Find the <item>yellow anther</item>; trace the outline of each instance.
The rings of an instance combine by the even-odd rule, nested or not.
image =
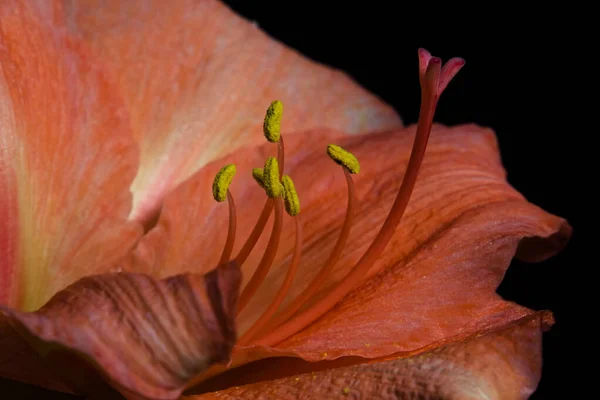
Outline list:
[[[279,142],[280,138],[280,124],[282,116],[283,108],[283,104],[277,100],[272,102],[266,112],[263,127],[264,134],[268,141],[274,143]]]
[[[287,212],[290,216],[296,216],[300,211],[300,205],[299,198],[292,180],[288,175],[284,175],[281,182],[283,186],[284,192],[284,202],[285,208]]]
[[[266,189],[265,185],[264,184],[264,170],[261,168],[254,168],[252,171],[252,175],[255,180],[259,185],[261,187],[264,189]]]
[[[218,173],[217,173],[213,182],[212,190],[214,199],[218,202],[224,202],[227,198],[227,191],[236,172],[236,166],[233,164],[228,164],[220,169]]]
[[[330,157],[337,163],[347,168],[351,174],[356,174],[360,172],[360,167],[359,163],[357,159],[353,154],[337,145],[331,144],[327,148],[327,152]]]
[[[280,181],[279,176],[279,168],[277,160],[275,157],[269,157],[266,162],[263,173],[263,182],[267,195],[272,198],[278,197],[283,194],[283,187]]]

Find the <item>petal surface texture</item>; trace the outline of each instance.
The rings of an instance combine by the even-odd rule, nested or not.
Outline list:
[[[296,52],[271,39],[254,24],[239,17],[223,4],[213,0],[173,0],[165,8],[162,0],[142,1],[119,1],[72,0],[63,2],[70,32],[90,45],[112,71],[127,102],[133,128],[141,150],[140,168],[132,188],[134,195],[133,217],[144,219],[159,206],[162,195],[187,178],[208,162],[243,146],[260,141],[264,114],[271,101],[277,98],[285,104],[282,130],[289,135],[293,132],[317,127],[338,129],[348,133],[359,133],[401,127],[401,120],[391,108],[361,88],[343,73],[308,60]]]
[[[176,399],[192,377],[214,363],[228,361],[236,336],[234,319],[240,282],[240,272],[235,262],[221,266],[205,275],[191,274],[179,275],[158,281],[147,275],[131,273],[113,273],[83,278],[55,295],[44,307],[33,313],[25,313],[3,308],[21,333],[41,355],[57,360],[56,352],[69,350],[93,361],[108,383],[128,398],[161,399]],[[84,393],[91,394],[89,387],[79,387],[81,382],[70,382],[77,373],[78,364],[72,359],[61,372],[66,382]]]
[[[516,323],[487,333],[473,336],[415,356],[325,370],[242,386],[207,394],[183,397],[187,400],[236,399],[324,399],[394,399],[398,398],[477,400],[481,399],[498,400],[523,400],[529,398],[535,389],[540,378],[541,368],[541,356],[542,316],[535,314]]]
[[[571,229],[567,222],[532,205],[507,183],[493,131],[473,125],[449,127],[435,125],[414,193],[403,220],[392,241],[362,283],[324,316],[290,337],[270,347],[252,346],[235,349],[232,365],[239,365],[256,359],[281,355],[295,355],[311,362],[349,356],[371,358],[433,346],[503,325],[531,314],[533,311],[502,299],[496,291],[512,258],[516,255],[525,259],[539,261],[556,253],[567,243]],[[409,126],[406,130],[352,137],[326,131],[306,132],[286,140],[286,173],[293,178],[303,206],[305,244],[300,267],[284,306],[300,293],[318,272],[332,248],[343,221],[346,191],[343,173],[325,154],[326,143],[337,141],[361,160],[361,173],[355,176],[359,206],[346,250],[319,292],[304,307],[309,306],[339,282],[364,252],[386,216],[405,169],[415,128]],[[254,150],[247,149],[210,164],[167,196],[158,224],[144,238],[135,252],[153,272],[171,274],[190,268],[201,253],[208,266],[217,262],[227,231],[227,209],[211,200],[211,180],[221,165],[236,162],[239,173],[231,189],[238,205],[238,238],[247,237],[264,202],[264,193],[255,183],[249,172],[274,151],[266,145]],[[247,330],[274,297],[283,280],[292,257],[294,241],[294,229],[290,219],[286,219],[278,253],[270,273],[238,320],[240,334]],[[256,248],[242,268],[245,283],[259,262],[269,236],[264,233]],[[234,255],[244,241],[237,240]]]
[[[0,303],[28,310],[36,309],[47,301],[54,293],[83,276],[106,271],[133,247],[140,236],[141,230],[137,223],[126,222],[131,208],[131,195],[128,189],[135,175],[138,154],[121,98],[101,69],[92,62],[85,46],[69,37],[60,27],[60,16],[52,2],[4,1],[0,6],[0,215],[2,221],[0,236]]]

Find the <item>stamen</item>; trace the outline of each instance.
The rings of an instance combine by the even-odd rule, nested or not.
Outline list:
[[[275,218],[270,239],[259,265],[248,283],[242,292],[239,299],[238,315],[248,303],[261,284],[268,273],[273,262],[276,254],[280,239],[282,227],[283,218],[283,203],[281,198],[276,198],[275,200]]]
[[[267,195],[272,198],[279,197],[281,196],[283,191],[283,187],[280,180],[280,174],[277,159],[273,157],[269,157],[266,162],[263,173],[263,182]]]
[[[266,189],[265,185],[264,184],[264,170],[261,168],[254,168],[252,171],[252,175],[255,180],[259,185],[261,188]]]
[[[258,340],[257,345],[271,346],[280,342],[319,318],[333,307],[351,291],[364,277],[383,251],[391,239],[403,215],[413,190],[420,167],[423,159],[430,133],[435,109],[442,88],[440,82],[447,84],[450,78],[455,75],[459,68],[464,65],[464,61],[457,59],[450,60],[452,67],[444,70],[445,76],[441,77],[441,60],[436,57],[431,57],[428,52],[419,49],[420,75],[422,98],[416,135],[406,172],[396,198],[387,218],[375,239],[362,257],[353,268],[335,288],[320,300],[288,322],[284,323],[274,331]]]
[[[271,214],[273,207],[273,199],[268,198],[264,204],[263,209],[255,226],[235,259],[240,266],[245,262],[258,241]],[[278,143],[278,151],[277,158],[280,169],[280,176],[283,176],[284,164],[284,143],[283,136],[280,136],[280,139]],[[261,178],[261,182],[259,185],[263,182]],[[262,171],[261,176],[262,178]]]
[[[273,207],[273,199],[268,198],[253,230],[247,239],[245,243],[235,259],[237,263],[241,266],[247,259],[256,244],[262,233],[267,222],[270,217]]]
[[[286,321],[298,311],[314,295],[324,282],[326,277],[330,274],[342,253],[347,241],[353,221],[356,207],[356,193],[355,186],[350,173],[347,168],[342,167],[347,183],[348,197],[347,208],[344,222],[336,243],[330,255],[318,274],[301,294],[289,304],[287,308],[274,318],[267,328],[277,326]],[[269,331],[266,329],[257,336],[261,337],[264,332]]]
[[[266,113],[263,126],[263,131],[266,138],[269,142],[277,143],[280,139],[280,126],[283,110],[283,105],[280,101],[276,100],[271,103],[271,104],[267,110]]]
[[[227,199],[229,204],[229,225],[227,237],[225,245],[218,265],[224,264],[229,261],[235,240],[236,230],[236,212],[234,200],[228,188],[236,172],[236,166],[232,163],[221,168],[215,177],[212,187],[213,197],[217,202],[221,202]]]
[[[301,225],[298,215],[300,211],[300,201],[292,179],[288,175],[283,175],[282,183],[284,190],[284,203],[286,211],[290,216],[295,217],[296,235],[296,240],[293,258],[281,288],[273,301],[263,314],[247,332],[242,337],[238,342],[240,346],[252,339],[268,322],[282,303],[290,288],[297,270],[301,254],[302,242]]]
[[[300,217],[294,217],[296,232],[295,246],[292,261],[282,284],[275,298],[263,314],[253,325],[238,341],[238,345],[243,346],[251,342],[251,340],[259,334],[261,330],[265,327],[277,310],[285,298],[291,286],[296,275],[302,251],[302,245],[303,241],[302,234],[302,229]]]
[[[297,215],[300,211],[300,203],[299,198],[292,180],[288,175],[284,175],[282,179],[282,183],[284,191],[284,203],[286,211],[289,215],[293,217]]]
[[[216,175],[213,181],[212,190],[214,199],[218,202],[222,202],[226,200],[227,196],[227,192],[233,178],[236,173],[236,166],[233,164],[228,164],[220,169]]]
[[[228,262],[230,259],[234,244],[235,240],[236,232],[236,210],[234,201],[232,196],[229,190],[227,190],[227,198],[229,206],[229,224],[227,237],[225,245],[218,265],[222,265]]]
[[[357,159],[353,154],[339,146],[333,144],[329,144],[327,148],[327,152],[330,157],[337,163],[347,168],[352,174],[356,174],[360,172],[360,165]]]

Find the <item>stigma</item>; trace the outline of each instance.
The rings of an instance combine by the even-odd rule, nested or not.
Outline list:
[[[237,346],[249,346],[254,345],[273,346],[292,336],[328,312],[363,280],[372,266],[385,250],[401,220],[413,191],[425,153],[438,100],[444,89],[465,63],[463,59],[453,58],[442,67],[442,61],[423,49],[418,49],[419,78],[421,89],[421,105],[415,138],[405,174],[393,204],[377,235],[359,260],[337,284],[310,306],[304,307],[324,284],[344,250],[353,222],[357,203],[355,186],[352,175],[360,173],[360,163],[356,156],[336,144],[328,145],[325,153],[339,166],[347,184],[348,197],[345,216],[340,233],[329,256],[315,277],[297,297],[290,300],[285,308],[280,309],[293,283],[301,260],[303,239],[299,195],[296,190],[292,177],[284,174],[284,140],[280,125],[283,113],[283,103],[274,100],[267,109],[263,125],[263,131],[266,139],[277,146],[277,157],[267,157],[263,168],[255,168],[250,172],[260,188],[265,191],[265,204],[255,226],[236,257],[231,256],[236,230],[236,211],[233,197],[229,189],[236,171],[235,164],[226,165],[218,172],[213,183],[213,196],[218,203],[227,200],[229,207],[229,229],[220,264],[233,260],[242,266],[255,246],[273,212],[274,220],[269,239],[258,266],[241,292],[238,305],[238,315],[247,305],[262,285],[274,262],[282,233],[284,213],[295,222],[295,245],[292,259],[283,282],[274,298],[250,328],[245,331],[238,340]]]

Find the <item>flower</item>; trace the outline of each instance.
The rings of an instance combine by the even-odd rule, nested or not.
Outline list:
[[[531,205],[506,184],[492,132],[472,125],[450,128],[434,124],[426,156],[408,161],[414,136],[423,152],[436,99],[461,61],[453,60],[444,74],[438,60],[420,51],[421,78],[425,93],[421,126],[402,128],[400,119],[386,106],[341,75],[307,61],[280,46],[215,1],[172,1],[167,9],[158,2],[108,2],[100,9],[83,2],[7,2],[0,7],[2,128],[0,162],[2,249],[0,296],[6,316],[0,320],[0,340],[9,352],[0,359],[2,375],[57,389],[99,394],[98,376],[129,398],[177,398],[185,387],[202,381],[201,392],[223,380],[253,385],[193,397],[270,395],[277,399],[309,391],[326,398],[360,393],[365,397],[419,390],[442,397],[464,397],[481,391],[490,397],[521,398],[532,392],[539,378],[541,328],[551,324],[551,317],[502,300],[494,292],[515,252],[524,259],[540,260],[561,249],[569,233],[568,223]],[[267,200],[248,172],[272,156],[274,145],[263,142],[261,113],[274,97],[287,107],[280,120],[286,151],[268,161],[260,179],[275,199]],[[214,178],[223,166],[236,163],[236,170],[223,171],[237,205],[226,219],[226,207],[210,199]],[[362,164],[354,181],[324,154],[331,142],[351,151]],[[239,240],[231,247],[227,238],[250,238],[262,205],[265,225],[273,205],[276,211],[271,235],[262,235],[249,254]],[[400,209],[408,206],[398,229],[383,229],[389,245],[375,239],[402,181],[410,184],[400,192]],[[277,177],[279,163],[286,175],[285,199],[297,192],[302,206],[297,217],[284,219]],[[276,315],[252,335],[252,327],[274,300],[283,300]],[[350,272],[372,242],[379,244],[366,265]],[[279,295],[288,272],[297,271],[284,296]],[[244,282],[237,310],[240,263]],[[345,244],[336,258],[335,243],[339,236]],[[237,262],[219,263],[232,250]],[[504,372],[501,380],[484,365]],[[347,213],[345,194],[355,201]],[[317,275],[321,284],[307,289]],[[236,330],[241,336],[233,349]],[[213,365],[229,359],[231,365]]]

